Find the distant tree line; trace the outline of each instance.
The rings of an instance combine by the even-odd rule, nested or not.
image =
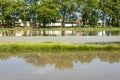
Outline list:
[[[35,27],[37,22],[42,24],[43,27],[45,27],[47,23],[51,23],[61,19],[61,27],[64,27],[65,25],[65,21],[70,21],[70,22],[74,21],[78,18],[82,18],[81,19],[83,23],[83,28],[86,23],[92,27],[95,27],[98,20],[103,20],[102,27],[104,27],[104,21],[108,27],[112,26],[116,27],[120,27],[120,0],[0,0],[0,23],[5,24],[8,26],[10,26],[14,25],[16,20],[21,19],[24,23],[27,21],[31,21],[32,25],[33,23],[32,27]]]

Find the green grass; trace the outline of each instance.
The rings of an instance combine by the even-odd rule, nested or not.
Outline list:
[[[106,44],[102,45],[98,44],[80,44],[78,45],[74,44],[60,43],[0,43],[0,52],[29,52],[33,51],[31,52],[42,51],[85,51],[100,50],[106,51],[113,50],[120,50],[120,45],[114,44]]]
[[[111,28],[107,27],[102,28],[100,27],[93,28],[89,27],[85,28],[78,27],[80,28],[76,27],[78,28],[36,28],[26,27],[24,28],[17,27],[13,28],[0,28],[0,31],[4,31],[15,30],[25,30],[23,31],[30,30],[71,30],[84,31],[95,31],[108,30],[109,31],[120,30],[120,27],[109,27]]]
[[[99,31],[104,30],[109,31],[120,30],[120,28],[119,27],[115,28],[117,27],[109,27],[111,28],[106,27],[102,28],[101,27],[98,27],[94,28],[80,28],[75,30],[86,31]]]

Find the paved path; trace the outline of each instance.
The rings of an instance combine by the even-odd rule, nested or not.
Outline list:
[[[106,42],[104,43],[111,42],[120,42],[120,36],[41,36],[39,37],[0,37],[0,42],[61,42],[76,43],[82,44],[87,43],[102,43]]]

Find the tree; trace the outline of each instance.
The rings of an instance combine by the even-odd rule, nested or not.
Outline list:
[[[13,22],[14,24],[15,18],[14,20],[15,16],[15,14],[17,7],[16,9],[17,5],[16,1],[14,1],[4,0],[3,2],[2,0],[1,6],[0,10],[1,9],[0,11],[2,12],[0,12],[1,14],[0,18],[3,24],[3,21],[5,25],[6,23],[6,26],[12,26]],[[0,2],[1,2],[1,1],[0,0]]]
[[[84,27],[86,22],[87,23],[88,23],[89,13],[90,12],[87,2],[89,0],[76,0],[77,9],[79,13],[81,16],[80,16],[82,20],[83,24],[82,27]]]
[[[28,20],[29,16],[27,4],[22,0],[18,1],[17,2],[17,11],[16,12],[17,18],[21,19],[25,25],[26,20]]]
[[[88,17],[89,21],[90,26],[95,27],[98,20],[98,0],[88,0],[87,2],[89,13],[89,19]]]
[[[103,28],[106,20],[107,22],[108,27],[109,26],[113,23],[111,21],[114,14],[113,10],[112,12],[113,5],[114,3],[110,0],[100,0],[99,3],[99,11],[100,15],[99,15],[101,20],[103,21],[102,26]]]
[[[0,12],[1,14],[0,18],[2,22],[4,22],[5,25],[6,23],[6,27],[10,27],[14,25],[15,24],[15,20],[19,18],[20,18],[24,21],[27,19],[25,19],[27,14],[25,14],[26,12],[25,11],[26,7],[24,1],[20,0],[5,0],[1,2],[0,0],[1,4],[0,2],[1,6],[0,11],[2,12]]]
[[[6,0],[2,1],[4,0],[0,0],[0,19],[2,23],[2,24],[6,24],[4,23],[5,21],[5,13],[8,3]]]
[[[113,13],[112,18],[112,26],[120,27],[120,0],[111,0],[113,3],[112,9]]]
[[[75,0],[68,0],[70,1],[66,0],[59,0],[59,5],[60,3],[61,8],[60,12],[62,20],[61,26],[64,27],[65,27],[65,21],[67,13],[70,11],[71,12],[69,13],[74,12],[75,6],[74,8],[75,4],[74,6],[75,1],[74,3]],[[71,11],[72,10],[74,11]]]
[[[108,26],[120,26],[120,0],[0,0],[0,22],[2,22],[2,24],[7,24],[5,25],[11,26],[14,24],[15,20],[19,18],[20,20],[21,18],[24,23],[27,21],[31,21],[33,27],[36,27],[36,23],[39,22],[43,24],[44,27],[47,23],[49,23],[54,22],[59,19],[61,19],[61,26],[64,27],[65,27],[65,23],[66,21],[70,21],[72,22],[75,17],[76,12],[78,12],[80,15],[81,20],[82,18],[83,24],[83,28],[86,23],[93,27],[95,27],[96,24],[99,19],[103,21],[102,27],[104,27],[105,21]]]
[[[56,16],[60,15],[59,14],[59,6],[56,2],[55,0],[48,0],[44,1],[45,0],[41,1],[38,7],[37,11],[38,15],[37,19],[42,23],[43,23],[43,27],[45,27],[47,23],[50,23],[56,20]]]
[[[36,27],[37,15],[37,8],[40,3],[41,0],[25,0],[26,3],[29,11],[28,12],[30,16],[30,18],[32,21],[33,28],[34,27]]]
[[[77,10],[77,7],[75,3],[74,0],[71,1],[71,4],[69,6],[67,11],[67,15],[68,17],[66,17],[67,19],[66,20],[69,20],[70,22],[73,23],[73,20],[75,20],[76,19],[76,15],[75,14]],[[75,19],[74,18],[75,18]]]

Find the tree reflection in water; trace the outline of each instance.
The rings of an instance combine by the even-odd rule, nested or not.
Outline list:
[[[111,31],[108,30],[104,31],[106,30],[100,31],[86,31],[72,30],[10,30],[6,31],[2,30],[4,31],[0,31],[0,35],[1,37],[4,36],[77,36],[75,35],[80,36],[120,36],[120,31],[119,30],[115,30]]]
[[[35,66],[40,67],[38,66],[42,67],[46,66],[48,64],[55,65],[56,68],[61,70],[66,69],[70,69],[74,67],[74,63],[75,63],[79,62],[83,64],[85,63],[89,63],[93,61],[95,59],[99,59],[100,61],[112,63],[116,63],[120,62],[120,51],[110,51],[112,52],[106,51],[86,51],[76,52],[78,51],[74,52],[67,52],[63,51],[65,52],[42,52],[26,53],[28,52],[24,53],[0,53],[0,60],[6,60],[12,57],[22,58],[23,59],[28,63]]]

